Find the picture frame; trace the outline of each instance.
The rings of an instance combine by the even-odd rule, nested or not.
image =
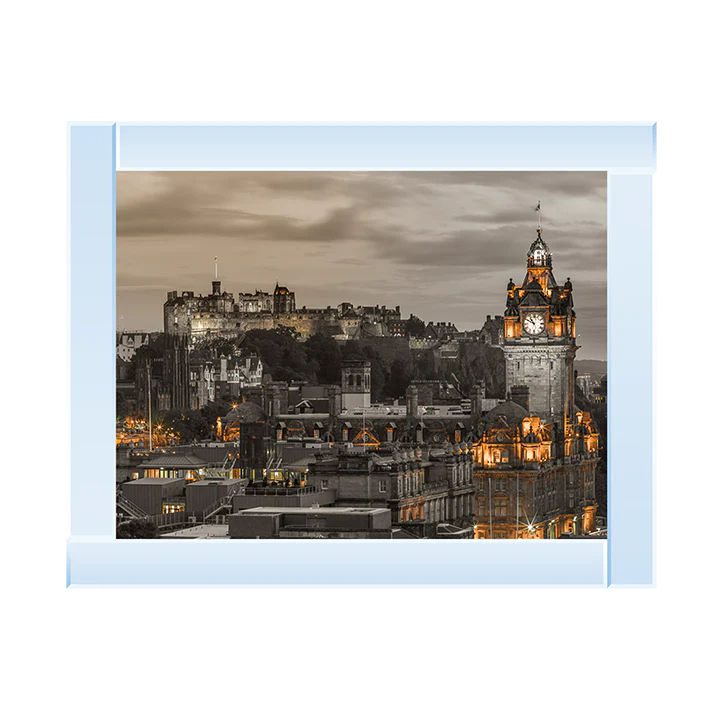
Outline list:
[[[561,123],[374,124],[332,123],[221,124],[119,123],[69,123],[68,128],[68,231],[70,270],[71,535],[67,544],[67,585],[267,585],[271,584],[360,585],[650,586],[655,584],[652,365],[652,177],[655,170],[656,132],[655,123],[603,124]],[[608,177],[608,538],[583,540],[488,540],[478,543],[462,540],[304,540],[115,540],[114,459],[115,417],[115,186],[117,170],[236,170],[328,170],[605,171]]]

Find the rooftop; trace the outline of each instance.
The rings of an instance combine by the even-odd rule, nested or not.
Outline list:
[[[228,524],[203,524],[188,528],[182,529],[160,535],[163,538],[200,539],[223,538],[228,538]]]
[[[193,455],[170,453],[156,456],[137,466],[142,469],[156,468],[171,469],[185,469],[202,468],[206,467],[208,463]]]
[[[232,516],[266,515],[275,514],[307,516],[313,514],[326,514],[349,516],[362,514],[373,515],[389,513],[387,508],[375,508],[311,507],[294,508],[284,507],[256,507],[237,512]]]
[[[199,487],[200,486],[229,486],[241,482],[245,482],[248,480],[243,480],[236,478],[220,477],[206,477],[189,483],[189,486]]]
[[[152,477],[146,477],[124,482],[123,486],[131,485],[132,486],[160,486],[167,485],[181,481],[185,481],[183,477],[160,478]]]

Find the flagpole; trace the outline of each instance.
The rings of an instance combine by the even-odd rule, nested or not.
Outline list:
[[[491,478],[488,474],[488,493],[489,515],[489,539],[492,539],[492,497],[491,482]]]
[[[517,474],[517,498],[516,521],[516,537],[518,536],[519,530],[519,471]]]
[[[153,451],[152,438],[152,428],[151,395],[151,381],[150,360],[147,360],[147,374],[148,396],[148,403],[149,437],[149,451]]]

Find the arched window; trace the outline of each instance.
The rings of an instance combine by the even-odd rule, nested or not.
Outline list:
[[[506,498],[501,497],[494,499],[494,517],[505,517],[507,514],[507,502]]]
[[[360,373],[359,375],[358,373],[356,376],[356,386],[360,388],[362,384],[361,377]]]

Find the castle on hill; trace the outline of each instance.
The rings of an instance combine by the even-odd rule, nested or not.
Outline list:
[[[347,302],[335,307],[318,308],[296,307],[296,293],[277,283],[273,293],[257,290],[253,293],[239,293],[237,298],[231,292],[222,290],[221,280],[212,281],[212,292],[208,295],[197,295],[191,291],[169,291],[164,306],[164,330],[166,334],[190,338],[192,345],[205,338],[234,335],[253,329],[269,330],[283,327],[294,329],[303,340],[319,332],[339,339],[355,339],[364,336],[378,337],[403,336],[403,328],[399,306],[389,310],[386,306],[354,306]]]

